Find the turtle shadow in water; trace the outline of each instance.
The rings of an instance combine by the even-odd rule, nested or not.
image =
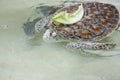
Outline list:
[[[26,35],[29,36],[33,37],[35,33],[35,26],[34,28],[35,23],[41,19],[42,18],[37,18],[32,21],[29,21],[23,24],[23,28]]]
[[[30,20],[31,17],[27,19],[27,20],[23,25],[23,29],[25,33],[28,37],[35,37],[35,23],[41,19],[42,18],[50,15],[54,13],[59,7],[53,6],[39,6],[41,7],[36,7],[35,12],[36,10],[36,13],[41,17],[39,17],[35,19],[32,20],[34,21],[30,21],[31,19]]]

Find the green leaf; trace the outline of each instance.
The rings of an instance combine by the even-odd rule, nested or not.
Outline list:
[[[79,8],[73,13],[68,13],[65,11],[61,12],[53,17],[52,20],[55,24],[61,24],[59,23],[66,24],[72,24],[77,22],[80,21],[84,14],[84,10],[82,5],[82,3],[80,7],[79,5]]]

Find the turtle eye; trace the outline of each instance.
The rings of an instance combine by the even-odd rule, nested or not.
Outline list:
[[[49,29],[49,27],[48,26],[44,26],[45,29]]]

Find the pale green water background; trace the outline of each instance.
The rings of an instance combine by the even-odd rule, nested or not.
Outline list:
[[[71,52],[65,49],[64,45],[57,43],[59,44],[53,44],[45,43],[42,39],[30,41],[26,38],[26,36],[22,28],[22,24],[32,15],[34,18],[34,14],[36,17],[36,14],[33,6],[37,6],[41,3],[45,3],[49,2],[49,4],[59,4],[59,1],[55,0],[0,0],[0,80],[120,80],[120,55],[119,55],[108,57],[93,56],[89,55],[86,56],[79,53]],[[111,35],[110,40],[118,44],[117,48],[118,47],[120,46],[120,32],[116,32]],[[120,10],[120,1],[118,0],[107,0],[107,2],[115,4]],[[120,53],[120,52],[119,48],[113,51],[105,52],[103,53],[107,54],[111,52],[112,54],[116,53]],[[101,0],[104,1],[106,0]]]

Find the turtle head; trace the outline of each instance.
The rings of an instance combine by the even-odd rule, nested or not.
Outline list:
[[[55,30],[50,29],[46,30],[46,31],[43,35],[43,40],[47,42],[57,42],[68,41],[69,40],[69,36],[67,34],[69,33],[67,33],[63,30],[59,31],[61,30]]]

